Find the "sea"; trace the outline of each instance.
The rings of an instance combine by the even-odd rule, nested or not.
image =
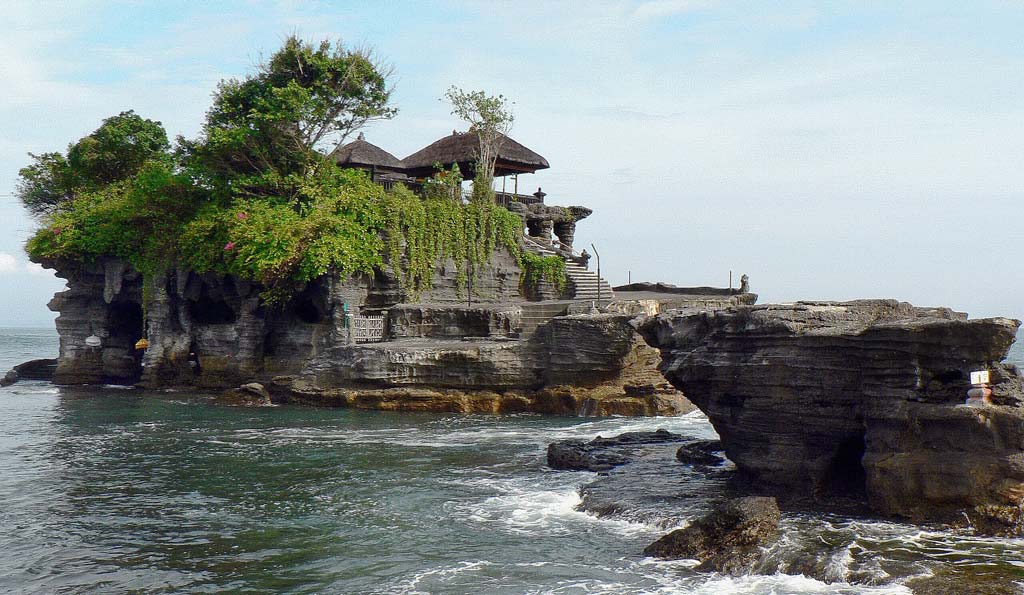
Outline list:
[[[686,493],[649,515],[640,511],[600,517],[579,510],[582,487],[601,479],[594,473],[550,470],[545,463],[546,446],[552,441],[662,428],[698,439],[715,438],[715,431],[700,412],[676,418],[588,418],[523,415],[414,414],[287,406],[253,409],[216,406],[207,395],[179,392],[148,392],[118,387],[60,388],[45,382],[22,382],[0,390],[0,594],[184,593],[293,594],[879,594],[911,593],[904,580],[952,571],[1024,581],[1024,540],[986,538],[883,519],[814,512],[783,513],[782,538],[773,546],[778,563],[763,574],[734,577],[695,571],[693,561],[658,561],[641,556],[644,547],[674,527],[684,526],[720,495],[721,483],[694,474],[672,488]],[[0,329],[0,371],[29,359],[56,356],[58,340],[53,329]],[[810,576],[793,572],[794,551],[817,557],[817,571]],[[658,477],[643,477],[636,489],[657,488]],[[1024,351],[1017,345],[1010,358],[1024,364]]]

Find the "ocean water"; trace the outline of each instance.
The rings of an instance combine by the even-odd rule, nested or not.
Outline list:
[[[205,396],[183,392],[148,393],[118,388],[58,388],[43,382],[24,382],[0,391],[0,593],[345,593],[510,593],[591,594],[595,593],[806,594],[909,593],[902,580],[952,568],[1024,579],[1024,540],[976,538],[889,521],[809,513],[784,514],[782,539],[773,548],[768,574],[736,578],[695,572],[689,562],[661,562],[640,557],[643,547],[674,526],[684,525],[717,496],[718,483],[688,475],[677,508],[662,508],[655,513],[600,518],[578,511],[580,487],[598,478],[594,473],[547,470],[544,451],[549,441],[661,428],[699,438],[715,437],[713,429],[701,414],[659,419],[584,419],[529,415],[483,416],[406,414],[292,407],[241,409],[213,406]],[[57,335],[51,330],[0,329],[0,370],[27,359],[55,355]],[[809,555],[826,573],[816,578],[781,573]],[[1024,353],[1016,346],[1011,357],[1024,362]]]

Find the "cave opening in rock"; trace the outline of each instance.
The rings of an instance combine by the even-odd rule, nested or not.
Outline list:
[[[222,299],[216,299],[204,294],[197,301],[188,301],[188,306],[189,314],[193,321],[200,324],[227,324],[234,323],[237,317],[235,312],[227,302]]]
[[[836,449],[826,479],[825,492],[829,495],[842,496],[861,499],[866,498],[866,474],[862,461],[865,451],[865,434],[861,432],[842,440]]]
[[[143,351],[135,349],[136,342],[144,336],[144,323],[143,312],[140,304],[133,302],[113,302],[108,309],[108,329],[109,333],[106,343],[107,347],[123,349],[126,353],[123,367],[119,365],[116,372],[111,370],[110,382],[136,383],[141,377]]]
[[[311,298],[305,297],[296,301],[294,307],[294,311],[297,317],[302,321],[308,323],[321,323],[324,319],[324,315]]]

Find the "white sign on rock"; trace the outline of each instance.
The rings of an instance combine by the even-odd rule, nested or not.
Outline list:
[[[990,375],[988,370],[984,370],[982,371],[975,371],[971,372],[971,384],[975,385],[986,384],[990,382]]]

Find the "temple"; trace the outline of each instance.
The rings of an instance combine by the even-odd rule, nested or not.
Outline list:
[[[570,292],[559,295],[542,292],[541,298],[559,298],[608,302],[613,296],[611,286],[596,274],[588,270],[590,255],[584,250],[578,253],[573,246],[577,223],[592,214],[592,209],[577,205],[565,207],[545,204],[546,193],[539,188],[532,194],[519,194],[519,176],[551,167],[546,158],[511,138],[502,134],[498,147],[494,170],[494,180],[500,179],[500,189],[495,189],[495,203],[521,216],[524,223],[524,248],[544,256],[555,254],[565,259]],[[454,132],[401,159],[366,140],[361,132],[355,141],[338,146],[329,156],[339,167],[360,169],[368,172],[374,181],[388,189],[396,183],[404,184],[415,192],[420,192],[425,180],[441,169],[458,168],[465,180],[474,178],[479,142],[475,132]]]

